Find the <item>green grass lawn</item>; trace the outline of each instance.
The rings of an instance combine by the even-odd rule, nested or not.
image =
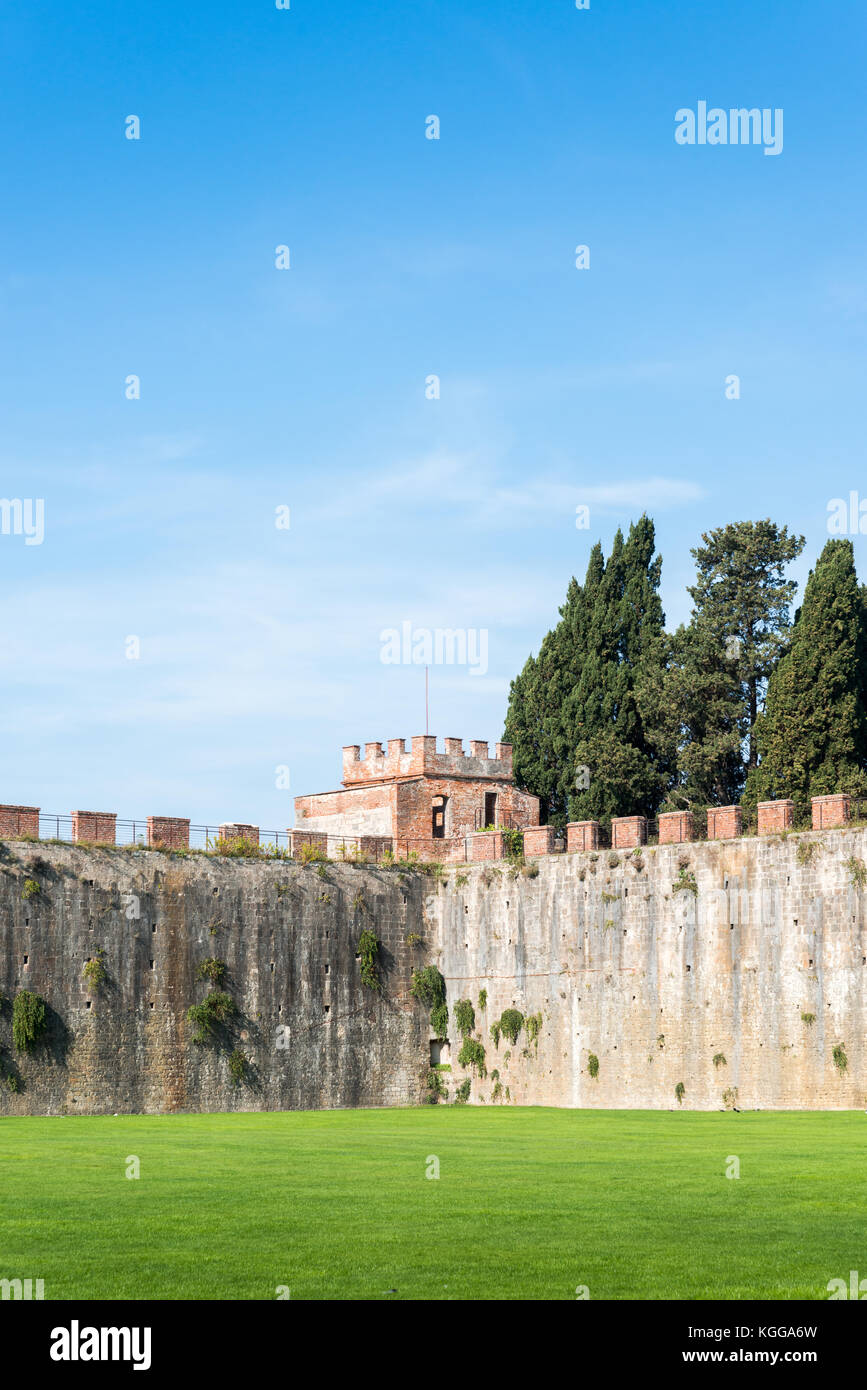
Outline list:
[[[289,1286],[292,1299],[574,1298],[577,1285],[587,1285],[592,1299],[827,1298],[826,1283],[857,1268],[867,1278],[867,1116],[861,1113],[676,1113],[461,1107],[416,1109],[147,1117],[6,1118],[0,1121],[0,1277],[44,1278],[46,1299],[271,1299],[278,1285]],[[729,1155],[740,1158],[740,1179],[724,1177]],[[129,1155],[140,1159],[140,1179],[125,1177]],[[439,1158],[439,1180],[425,1177],[430,1155]]]

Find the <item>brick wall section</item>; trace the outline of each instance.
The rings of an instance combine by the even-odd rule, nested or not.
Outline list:
[[[591,821],[572,822],[567,824],[567,852],[597,851],[599,847],[599,821]]]
[[[843,826],[851,819],[851,800],[849,795],[845,794],[831,795],[812,797],[812,829],[819,829]]]
[[[546,826],[526,828],[523,834],[523,850],[525,857],[530,857],[555,853],[555,837],[554,826]]]
[[[116,840],[116,814],[84,811],[73,811],[71,837],[74,842],[83,841],[93,843],[114,845]]]
[[[660,845],[665,844],[691,842],[694,838],[694,815],[686,810],[666,813],[661,813],[658,818],[659,833],[658,837]]]
[[[718,808],[709,808],[707,814],[707,840],[735,839],[742,835],[742,808],[737,805]]]
[[[303,846],[311,846],[327,856],[328,846],[328,836],[323,832],[293,830],[288,833],[292,856],[296,859],[301,859]]]
[[[776,833],[791,828],[794,821],[794,801],[787,799],[758,803],[757,812],[757,834],[761,836]]]
[[[521,828],[538,824],[539,810],[538,798],[529,796],[510,784],[472,780],[458,780],[426,777],[398,783],[396,791],[396,812],[393,833],[394,838],[430,838],[432,829],[432,811],[434,800],[446,796],[446,837],[460,837],[474,833],[485,818],[485,796],[493,794],[497,799],[493,823],[514,825]]]
[[[190,819],[156,816],[148,816],[147,821],[148,845],[160,844],[168,849],[189,848],[189,837]]]
[[[501,832],[495,832],[479,833],[473,834],[471,838],[471,855],[474,862],[504,859],[504,838]]]
[[[230,842],[242,839],[258,845],[260,832],[258,826],[242,823],[222,823],[219,827],[219,839]]]
[[[611,849],[632,848],[646,844],[647,838],[647,822],[645,817],[641,816],[611,818]]]
[[[0,838],[17,838],[23,835],[32,836],[38,839],[39,831],[39,816],[40,808],[36,807],[15,805],[2,805],[0,809]]]

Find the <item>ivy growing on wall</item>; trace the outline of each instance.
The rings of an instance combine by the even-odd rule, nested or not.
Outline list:
[[[448,1011],[446,1003],[446,987],[444,978],[436,965],[428,965],[413,970],[410,991],[413,997],[431,1008],[430,1021],[432,1030],[436,1037],[443,1038],[447,1036],[448,1020]]]
[[[500,1029],[503,1035],[514,1045],[524,1024],[524,1016],[519,1010],[511,1008],[504,1011],[500,1019]]]
[[[485,1059],[485,1050],[481,1042],[471,1037],[465,1037],[458,1058],[459,1065],[463,1067],[472,1067],[483,1080],[487,1074]]]
[[[475,1012],[470,1000],[457,1000],[453,1007],[453,1017],[457,1028],[462,1037],[466,1037],[473,1030],[475,1023]]]
[[[358,942],[357,950],[361,961],[361,984],[375,991],[380,991],[382,986],[379,974],[378,961],[381,944],[374,931],[366,929],[361,932]]]

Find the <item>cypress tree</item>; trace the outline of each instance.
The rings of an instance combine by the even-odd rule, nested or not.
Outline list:
[[[760,761],[749,779],[748,800],[787,797],[806,802],[811,796],[842,792],[864,795],[867,789],[867,717],[864,704],[867,667],[863,591],[856,578],[851,540],[829,539],[807,582],[803,604],[796,616],[790,647],[770,676],[764,713],[757,720],[756,737]]]
[[[583,587],[572,579],[557,627],[543,641],[538,658],[531,657],[512,686],[504,736],[515,748],[514,764],[517,781],[542,799],[543,818],[562,825],[567,817],[605,819],[613,814],[654,813],[672,779],[673,751],[662,712],[662,694],[666,657],[664,618],[658,591],[662,559],[654,554],[654,524],[646,516],[631,527],[626,541],[618,530],[606,565],[599,543],[592,550]],[[589,769],[589,786],[583,785],[582,768]]]

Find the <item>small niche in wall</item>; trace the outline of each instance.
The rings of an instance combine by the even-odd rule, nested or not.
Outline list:
[[[23,960],[24,965],[27,966],[29,961],[29,957],[28,955],[24,955]]]
[[[89,999],[86,1003],[86,1007],[89,1011],[92,1007],[92,1003]]]
[[[325,963],[324,966],[324,972],[327,976],[328,975],[330,971],[330,967],[329,963]]]

